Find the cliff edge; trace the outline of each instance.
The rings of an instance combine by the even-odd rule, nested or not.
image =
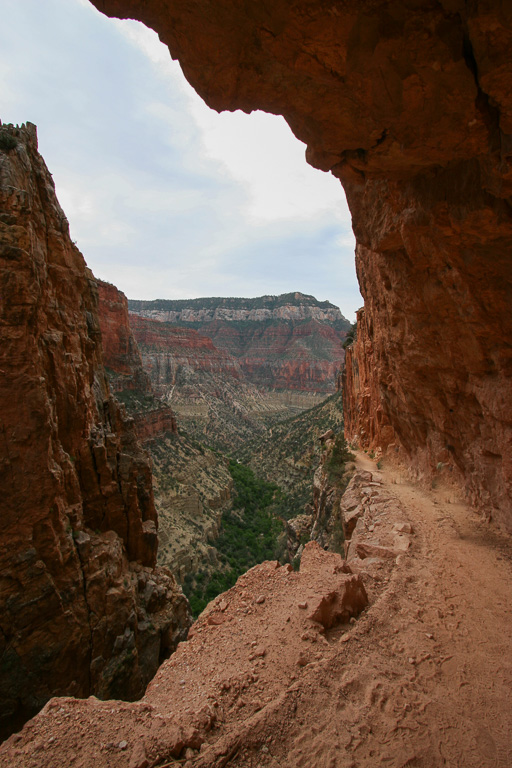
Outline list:
[[[52,695],[137,698],[163,659],[186,634],[190,621],[187,603],[169,571],[156,569],[157,525],[148,457],[139,444],[132,421],[111,395],[103,365],[96,282],[69,236],[68,222],[56,198],[53,180],[37,150],[36,127],[29,123],[20,127],[0,126],[0,192],[2,207],[0,222],[1,335],[0,366],[2,513],[0,521],[1,688],[0,731],[6,736],[41,708]]]

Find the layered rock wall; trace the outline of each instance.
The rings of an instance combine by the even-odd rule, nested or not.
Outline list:
[[[135,697],[141,694],[162,658],[186,632],[189,621],[188,606],[169,571],[154,571],[157,545],[156,517],[148,458],[139,445],[131,422],[110,393],[103,366],[96,284],[79,251],[70,240],[67,220],[57,201],[53,180],[37,150],[36,126],[28,124],[19,128],[1,126],[0,177],[0,329],[0,401],[2,514],[0,521],[0,728],[3,735],[18,727],[53,695],[61,694]]]
[[[328,394],[334,391],[336,374],[344,358],[343,342],[347,331],[337,326],[342,316],[338,309],[332,310],[335,320],[294,319],[293,310],[316,310],[316,307],[284,307],[274,310],[275,317],[247,318],[261,310],[223,310],[214,320],[208,318],[219,313],[217,309],[193,310],[195,319],[183,320],[182,316],[192,309],[178,312],[137,309],[141,316],[131,311],[130,322],[136,339],[141,349],[145,368],[149,373],[154,386],[159,390],[161,384],[173,384],[181,368],[189,367],[199,371],[234,376],[256,386],[271,389]],[[179,322],[194,324],[195,328],[170,325],[166,318],[180,314]],[[145,304],[131,301],[129,306]],[[237,320],[236,313],[247,315]],[[326,315],[328,310],[317,310]]]
[[[97,280],[99,299],[99,318],[102,340],[104,360],[110,387],[117,393],[117,397],[127,404],[129,415],[134,419],[137,436],[143,442],[162,435],[167,432],[177,433],[177,424],[174,414],[168,405],[160,402],[155,398],[151,378],[144,369],[142,357],[130,324],[127,297],[112,284]]]
[[[157,393],[161,396],[167,393],[175,384],[182,368],[205,373],[218,374],[238,380],[244,378],[239,365],[231,355],[216,348],[210,338],[200,334],[194,329],[174,327],[164,323],[131,314],[129,320],[133,335],[141,351],[143,364]]]
[[[260,109],[284,115],[295,135],[307,144],[308,162],[339,177],[346,190],[357,241],[357,265],[374,361],[370,391],[377,400],[361,410],[389,421],[403,457],[418,473],[429,474],[440,464],[448,464],[472,501],[488,514],[512,529],[512,424],[511,269],[512,221],[510,205],[512,177],[512,6],[506,2],[448,0],[423,2],[358,0],[341,3],[288,2],[240,4],[225,0],[150,0],[95,0],[96,7],[109,14],[140,19],[158,32],[196,90],[214,109]],[[369,422],[360,424],[366,435],[372,432]]]

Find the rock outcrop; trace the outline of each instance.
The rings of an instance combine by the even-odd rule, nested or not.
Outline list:
[[[0,521],[0,643],[1,731],[4,736],[19,726],[51,697],[58,694],[139,697],[162,659],[187,632],[190,620],[187,604],[169,571],[154,569],[157,547],[157,524],[148,458],[140,446],[130,420],[111,395],[103,365],[96,284],[81,255],[70,239],[67,220],[57,201],[53,180],[37,150],[36,127],[29,123],[23,127],[1,126],[0,177],[1,213],[0,283],[1,287],[0,322],[2,337],[0,364],[2,515]]]
[[[512,189],[512,69],[510,61],[512,10],[509,4],[455,0],[421,3],[394,2],[292,3],[241,5],[215,0],[164,2],[160,0],[93,0],[97,7],[108,14],[139,19],[159,32],[188,79],[208,104],[215,109],[261,109],[284,116],[297,137],[306,143],[308,162],[339,177],[345,187],[357,241],[357,266],[375,362],[371,391],[378,395],[369,412],[381,412],[393,429],[401,454],[419,473],[428,474],[440,463],[448,463],[473,502],[512,530],[512,420],[512,323],[510,307],[512,220],[509,206]]]
[[[104,362],[110,386],[116,394],[117,399],[125,405],[129,414],[133,418],[137,435],[142,442],[153,439],[167,432],[177,433],[177,424],[174,414],[168,405],[164,404],[155,397],[151,379],[144,369],[140,352],[129,321],[127,297],[112,284],[96,280],[99,297],[99,316]]]

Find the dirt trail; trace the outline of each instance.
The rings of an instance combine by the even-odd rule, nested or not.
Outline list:
[[[353,561],[352,569],[359,570],[372,604],[356,621],[325,631],[307,612],[346,579],[355,585],[357,577],[344,574],[338,554],[326,553],[314,543],[307,546],[300,574],[267,562],[246,573],[233,589],[216,599],[197,622],[191,637],[160,669],[141,702],[133,703],[55,699],[19,734],[0,747],[0,768],[158,768],[373,768],[384,765],[393,768],[509,768],[512,764],[512,542],[453,498],[453,491],[440,488],[425,490],[406,482],[395,469],[377,466],[365,456],[357,456],[358,469],[373,473],[362,477],[361,498],[366,494],[365,511],[358,524],[364,546],[390,540],[390,531],[412,527],[411,547],[400,554]]]
[[[341,744],[348,758],[344,763],[333,752],[331,765],[371,766],[378,764],[394,766],[489,766],[507,768],[512,765],[512,549],[510,539],[499,534],[464,505],[455,501],[451,490],[437,489],[427,491],[402,480],[400,473],[384,466],[381,475],[383,484],[402,503],[413,526],[416,538],[411,555],[399,557],[400,563],[382,597],[359,623],[350,644],[350,657],[335,659],[329,684],[332,702],[325,724],[334,736],[346,726],[354,738]],[[357,459],[358,468],[375,471],[375,463],[360,454]],[[289,765],[314,765],[297,757]],[[307,718],[312,725],[317,718]]]

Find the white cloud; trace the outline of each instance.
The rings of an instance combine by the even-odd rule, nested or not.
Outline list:
[[[120,32],[152,61],[161,76],[171,79],[186,99],[187,109],[200,131],[200,146],[205,158],[215,161],[221,166],[223,172],[246,189],[248,214],[260,222],[313,217],[328,210],[341,222],[350,223],[350,216],[342,187],[337,179],[308,165],[305,159],[305,144],[296,139],[282,117],[255,111],[249,115],[239,111],[218,113],[208,108],[186,81],[178,64],[172,61],[167,47],[160,42],[156,33],[137,22],[116,20]],[[153,105],[154,113],[171,121],[176,119],[176,113],[161,104]]]
[[[7,0],[0,36],[0,98],[4,119],[19,123],[27,119],[38,124],[40,148],[54,176],[59,199],[69,219],[71,231],[92,270],[134,298],[181,298],[212,295],[254,295],[300,290],[337,303],[347,315],[361,304],[354,273],[353,241],[344,194],[336,179],[306,165],[303,144],[293,136],[283,118],[261,113],[214,113],[195,93],[155,33],[136,22],[109,20],[85,0]]]

